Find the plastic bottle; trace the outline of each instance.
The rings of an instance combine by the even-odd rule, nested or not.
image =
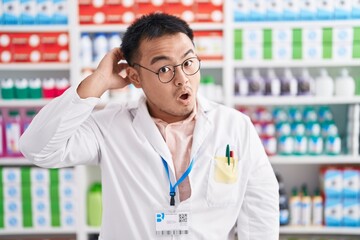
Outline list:
[[[302,195],[301,200],[302,204],[301,211],[301,217],[302,223],[301,225],[307,226],[311,225],[312,221],[311,220],[312,212],[311,214],[312,206],[312,202],[311,198],[308,194],[308,190],[306,184],[303,184],[302,187]]]
[[[284,75],[281,81],[281,94],[284,95],[296,96],[298,92],[298,83],[296,79],[293,75],[290,69],[286,68],[284,71]]]
[[[36,111],[33,109],[27,109],[26,112],[25,116],[23,118],[22,123],[21,134],[23,134],[28,127],[35,116],[36,115]]]
[[[289,224],[290,216],[289,203],[285,188],[284,183],[282,177],[278,174],[276,174],[277,179],[279,184],[279,200],[280,218],[280,225],[287,225]]]
[[[64,77],[63,78],[59,78],[55,80],[55,84],[56,94],[54,95],[58,96],[62,95],[70,86],[70,83],[68,79]]]
[[[324,147],[323,139],[320,135],[320,129],[321,131],[320,124],[317,122],[309,122],[307,123],[306,124],[306,132],[308,136],[308,154],[313,155],[319,155],[323,153]]]
[[[323,204],[323,199],[321,195],[320,194],[320,190],[317,188],[312,199],[312,225],[315,226],[322,226],[323,224]]]
[[[2,79],[1,84],[1,95],[2,99],[11,99],[15,98],[14,81],[12,78],[5,78],[7,79]]]
[[[108,50],[110,50],[117,47],[118,48],[119,48],[122,42],[122,40],[119,34],[120,33],[115,32],[108,34]]]
[[[80,56],[81,62],[84,66],[91,65],[93,61],[93,43],[88,33],[84,33],[81,35],[80,46]]]
[[[245,77],[242,69],[236,69],[235,72],[235,95],[246,96],[249,94],[249,83],[247,79]]]
[[[315,80],[315,95],[318,96],[326,97],[330,97],[334,95],[334,84],[333,80],[328,74],[327,70],[323,68],[323,69],[320,70],[320,74]]]
[[[341,70],[341,74],[335,80],[335,95],[338,96],[348,96],[346,97],[354,96],[355,94],[355,82],[353,78],[349,75],[348,69],[344,68]]]
[[[5,155],[5,137],[4,124],[4,120],[3,113],[4,112],[0,111],[0,157],[4,157]]]
[[[264,81],[261,76],[260,73],[259,69],[256,69],[256,68],[252,70],[251,75],[249,79],[249,95],[261,95],[263,94],[264,86]]]
[[[265,95],[278,96],[280,95],[281,91],[281,84],[279,79],[276,75],[274,69],[268,69],[267,76],[265,82]]]
[[[103,33],[99,33],[95,34],[93,45],[94,56],[94,58],[95,63],[99,63],[100,61],[105,55],[108,51],[108,41],[105,34]]]
[[[21,122],[20,115],[18,110],[10,110],[8,113],[8,118],[6,119],[5,128],[6,148],[6,155],[11,156],[20,156],[21,154],[19,147],[19,141],[21,134]]]
[[[45,98],[54,98],[56,96],[55,79],[53,78],[44,78],[42,82],[42,96]]]
[[[300,76],[298,80],[298,95],[313,95],[314,93],[314,80],[310,74],[308,70],[309,69],[303,68]]]
[[[98,183],[93,183],[90,187],[88,191],[87,198],[87,221],[89,226],[99,226],[101,225],[102,211],[102,187],[101,183],[96,182]]]
[[[40,78],[31,78],[33,79],[29,79],[29,98],[34,99],[38,99],[42,98],[42,83]]]
[[[302,206],[301,199],[299,195],[296,187],[295,186],[292,190],[292,194],[289,201],[290,203],[290,224],[293,226],[297,226],[301,225],[301,210]]]
[[[15,80],[15,98],[18,99],[24,99],[28,98],[28,80],[25,78],[20,78]]]

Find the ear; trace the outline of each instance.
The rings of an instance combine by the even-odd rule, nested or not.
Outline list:
[[[140,78],[138,72],[132,67],[128,67],[127,69],[126,67],[126,72],[128,77],[130,81],[136,88],[140,88],[142,87],[141,84]]]

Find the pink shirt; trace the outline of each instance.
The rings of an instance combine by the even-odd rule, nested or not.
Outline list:
[[[165,122],[160,119],[153,118],[163,137],[172,155],[175,171],[177,181],[181,177],[188,167],[190,162],[191,147],[192,145],[194,126],[195,128],[196,113],[195,109],[192,114],[185,120],[169,124]],[[178,187],[179,189],[180,201],[183,201],[187,199],[191,196],[191,188],[188,176],[186,177],[182,183]]]

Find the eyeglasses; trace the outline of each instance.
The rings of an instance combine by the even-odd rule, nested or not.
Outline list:
[[[193,57],[186,59],[183,63],[176,65],[166,65],[162,67],[156,72],[139,64],[135,63],[134,62],[133,67],[136,65],[149,71],[157,75],[160,82],[165,83],[169,83],[174,78],[175,74],[175,68],[179,66],[181,66],[182,71],[188,76],[191,76],[195,74],[199,71],[200,67],[200,62],[201,60],[197,57]]]

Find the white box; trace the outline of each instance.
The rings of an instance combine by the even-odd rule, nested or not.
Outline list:
[[[37,12],[36,0],[20,0],[20,18],[21,24],[34,24],[36,20]]]
[[[59,186],[60,195],[60,199],[65,199],[69,200],[71,199],[75,199],[76,194],[74,185],[68,184],[62,184],[62,182]]]
[[[281,27],[283,28],[273,28],[272,33],[272,37],[273,43],[277,44],[278,43],[292,43],[292,30],[289,28]]]
[[[289,42],[285,43],[275,43],[273,46],[273,59],[276,60],[290,60],[292,57],[292,50],[291,43]]]
[[[343,204],[343,220],[342,222],[344,227],[357,227],[359,226],[360,212],[360,208],[359,204],[358,199],[344,199]]]
[[[10,183],[12,184],[3,184],[3,187],[4,199],[13,199],[11,200],[17,199],[21,199],[21,189],[20,184],[16,184]]]
[[[21,199],[5,199],[4,202],[4,213],[5,215],[9,214],[18,215],[22,215],[22,210]]]
[[[324,190],[326,198],[339,198],[342,196],[343,188],[343,181],[342,170],[338,169],[326,169],[324,173]]]
[[[31,193],[32,199],[40,199],[38,200],[45,199],[49,199],[49,185],[45,184],[31,184]]]
[[[61,227],[68,228],[72,228],[76,227],[76,218],[75,214],[61,214]]]
[[[352,9],[352,0],[334,0],[334,17],[337,19],[345,19],[350,18]]]
[[[359,197],[360,183],[360,173],[358,169],[354,169],[348,168],[350,169],[344,169],[343,172],[343,197],[346,198],[357,198]]]
[[[345,42],[351,45],[352,45],[353,39],[354,37],[353,32],[353,28],[351,27],[334,27],[333,30],[333,41],[334,43],[341,42]]]
[[[332,51],[333,49],[333,59],[342,60],[348,60],[352,59],[352,43],[334,43],[333,46]]]
[[[360,18],[360,1],[356,0],[352,0],[352,10],[351,17],[354,18]]]
[[[16,167],[6,167],[2,169],[3,173],[3,182],[4,184],[9,183],[20,183],[21,181],[21,173],[20,168]]]
[[[303,58],[304,60],[317,61],[321,59],[322,59],[322,45],[319,43],[306,43],[304,44],[303,45]]]
[[[262,43],[263,41],[263,29],[257,28],[244,28],[243,31],[243,44],[247,44]]]
[[[30,172],[31,178],[31,183],[34,184],[49,184],[49,170],[47,169],[36,167],[32,167]]]
[[[243,45],[243,58],[244,60],[253,61],[257,61],[262,59],[263,51],[263,47],[261,43],[256,43],[250,44],[252,43],[248,43]]]
[[[341,226],[342,224],[343,212],[343,208],[342,204],[341,199],[326,199],[325,203],[324,218],[325,222],[325,226]]]
[[[45,215],[49,216],[50,214],[50,206],[49,199],[41,199],[43,200],[37,199],[33,199],[32,204],[33,215]]]
[[[50,217],[48,215],[44,214],[33,214],[33,226],[36,228],[47,228],[51,226],[51,224]]]
[[[22,228],[22,215],[9,214],[5,214],[4,217],[5,221],[4,225],[5,229],[18,229]]]
[[[20,0],[2,0],[3,14],[3,23],[8,24],[18,24],[20,19]]]
[[[311,0],[300,0],[299,5],[300,11],[299,15],[300,19],[316,19],[317,15],[317,1]]]
[[[75,214],[75,201],[73,200],[64,199],[60,199],[60,209],[61,215],[64,214]]]
[[[322,43],[322,29],[318,27],[319,28],[315,28],[307,27],[302,29],[302,40],[303,44],[310,43]]]
[[[37,0],[37,23],[40,24],[51,24],[53,20],[53,4],[52,0]]]

